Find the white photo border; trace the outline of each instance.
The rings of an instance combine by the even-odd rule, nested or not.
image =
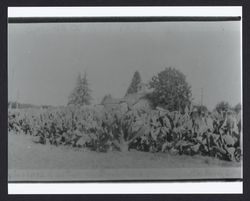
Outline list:
[[[243,194],[243,181],[226,182],[164,182],[130,183],[81,183],[8,183],[8,194],[112,194],[168,194],[172,193],[183,194],[183,193],[188,194],[192,193],[199,194],[222,194]],[[144,16],[153,17],[184,17],[196,17],[200,16],[209,17],[216,16],[216,17],[239,16],[242,18],[242,6],[208,6],[204,7],[198,6],[187,6],[167,7],[163,6],[159,7],[153,7],[147,6],[145,7],[8,7],[8,17],[146,17]],[[242,32],[242,20],[241,21],[241,34]],[[242,35],[241,37],[241,48],[242,46]],[[242,68],[242,61],[241,63],[241,70]]]

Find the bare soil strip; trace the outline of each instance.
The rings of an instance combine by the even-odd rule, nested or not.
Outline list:
[[[133,150],[127,153],[116,152],[100,153],[80,150],[75,150],[65,147],[58,147],[46,145],[36,144],[32,142],[30,136],[16,135],[9,135],[8,141],[8,169],[9,167],[8,177],[9,181],[85,181],[118,180],[151,180],[206,179],[237,179],[242,178],[242,169],[241,163],[222,161],[211,157],[193,156],[194,157],[183,155],[172,156],[167,153],[154,153],[140,152]]]

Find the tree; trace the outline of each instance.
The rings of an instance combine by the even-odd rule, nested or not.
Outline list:
[[[141,77],[138,71],[137,70],[134,74],[130,85],[129,88],[128,88],[125,96],[127,96],[129,94],[137,93],[138,91],[138,87],[141,82]]]
[[[204,105],[198,105],[193,108],[196,108],[198,113],[201,114],[201,113],[205,113],[209,112],[206,106]]]
[[[77,81],[76,80],[76,85],[69,97],[68,105],[76,105],[78,106],[89,105],[92,99],[91,95],[91,91],[89,87],[89,85],[87,79],[87,75],[85,71],[83,78],[81,78],[81,74],[78,74]]]
[[[224,101],[220,101],[222,102],[219,102],[216,106],[214,110],[218,112],[219,113],[226,111],[228,111],[231,107],[228,102]]]
[[[149,85],[153,90],[153,92],[147,95],[147,96],[152,103],[154,107],[158,106],[162,107],[171,111],[184,111],[185,107],[190,105],[191,101],[191,88],[186,81],[186,78],[184,74],[178,70],[170,67],[164,70],[157,75],[153,77],[151,81],[150,80]]]

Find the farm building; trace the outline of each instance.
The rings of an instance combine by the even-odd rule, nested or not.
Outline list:
[[[141,83],[138,87],[138,92],[133,94],[129,94],[127,95],[123,98],[114,98],[110,95],[107,95],[103,100],[101,104],[108,109],[119,110],[121,109],[126,111],[126,110],[130,109],[131,110],[135,109],[138,110],[146,110],[151,109],[151,105],[149,101],[145,96],[146,94],[150,92],[150,91],[147,86],[148,85]]]

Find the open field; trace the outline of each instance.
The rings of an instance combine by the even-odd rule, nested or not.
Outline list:
[[[100,153],[90,151],[76,150],[65,147],[58,147],[33,143],[30,136],[18,135],[14,135],[10,134],[8,138],[8,155],[9,181],[43,181],[54,180],[58,181],[69,180],[115,180],[152,179],[156,180],[189,179],[206,179],[210,178],[214,179],[223,178],[241,178],[241,163],[223,161],[211,157],[178,155],[172,156],[166,153],[155,153],[141,152],[133,150],[127,153],[116,152]]]

